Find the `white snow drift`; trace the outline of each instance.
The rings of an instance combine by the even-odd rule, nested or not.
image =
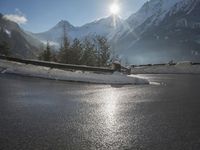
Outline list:
[[[171,65],[173,66],[166,64],[167,65],[153,66],[147,66],[132,68],[131,71],[133,74],[200,74],[200,65],[193,65],[189,62],[180,62],[175,65]]]
[[[134,76],[128,76],[117,73],[111,74],[99,74],[91,73],[87,72],[85,73],[78,71],[76,72],[66,71],[58,69],[53,69],[46,67],[37,66],[28,64],[24,64],[10,61],[2,60],[0,60],[0,68],[5,68],[0,70],[1,73],[10,73],[28,76],[45,78],[52,79],[70,81],[84,82],[89,83],[108,84],[136,84],[134,85],[143,84],[149,84],[148,80],[144,79]]]

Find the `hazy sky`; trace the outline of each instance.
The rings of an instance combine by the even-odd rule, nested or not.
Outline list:
[[[56,24],[61,20],[68,20],[72,25],[79,26],[83,25],[83,24],[91,22],[97,19],[105,17],[111,15],[109,10],[110,6],[115,0],[0,0],[0,12],[19,23],[24,29],[34,32],[39,32],[48,30]],[[127,18],[131,14],[138,10],[146,0],[117,0],[119,4],[120,8],[120,13],[119,15],[123,18]]]

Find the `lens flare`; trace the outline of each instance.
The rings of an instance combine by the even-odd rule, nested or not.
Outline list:
[[[117,3],[113,3],[110,7],[110,14],[111,12],[114,16],[115,15],[119,14],[120,8],[118,4]]]

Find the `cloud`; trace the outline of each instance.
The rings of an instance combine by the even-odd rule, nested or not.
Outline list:
[[[19,24],[26,24],[28,20],[24,14],[18,9],[16,7],[15,12],[17,13],[13,14],[6,14],[2,17],[5,19],[15,22]]]
[[[21,16],[16,14],[7,14],[3,16],[3,18],[8,20],[13,21],[19,24],[24,24],[28,21],[26,17],[25,16]]]
[[[51,41],[48,41],[49,45],[52,46],[59,46],[59,43]],[[43,44],[47,44],[47,41],[42,41]]]

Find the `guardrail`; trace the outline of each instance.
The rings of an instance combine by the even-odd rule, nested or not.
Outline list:
[[[59,63],[43,61],[33,60],[27,59],[23,59],[12,57],[4,56],[0,55],[0,59],[6,60],[13,61],[21,63],[30,64],[40,66],[54,68],[65,70],[78,70],[85,71],[102,72],[113,73],[115,70],[107,68],[97,67],[86,66],[80,65],[63,64]]]
[[[132,68],[147,67],[156,66],[163,66],[167,65],[172,66],[180,64],[178,63],[169,63],[163,64],[165,63],[161,64],[151,64],[137,65],[131,65]],[[195,65],[200,65],[200,62],[188,62],[188,64]],[[180,63],[181,63],[181,62],[180,61]]]
[[[163,66],[168,65],[173,66],[177,64],[175,63],[167,63],[165,64],[151,64],[137,65],[131,65],[132,68],[147,67],[156,66]]]
[[[192,65],[200,65],[200,63],[193,63],[192,61]]]

